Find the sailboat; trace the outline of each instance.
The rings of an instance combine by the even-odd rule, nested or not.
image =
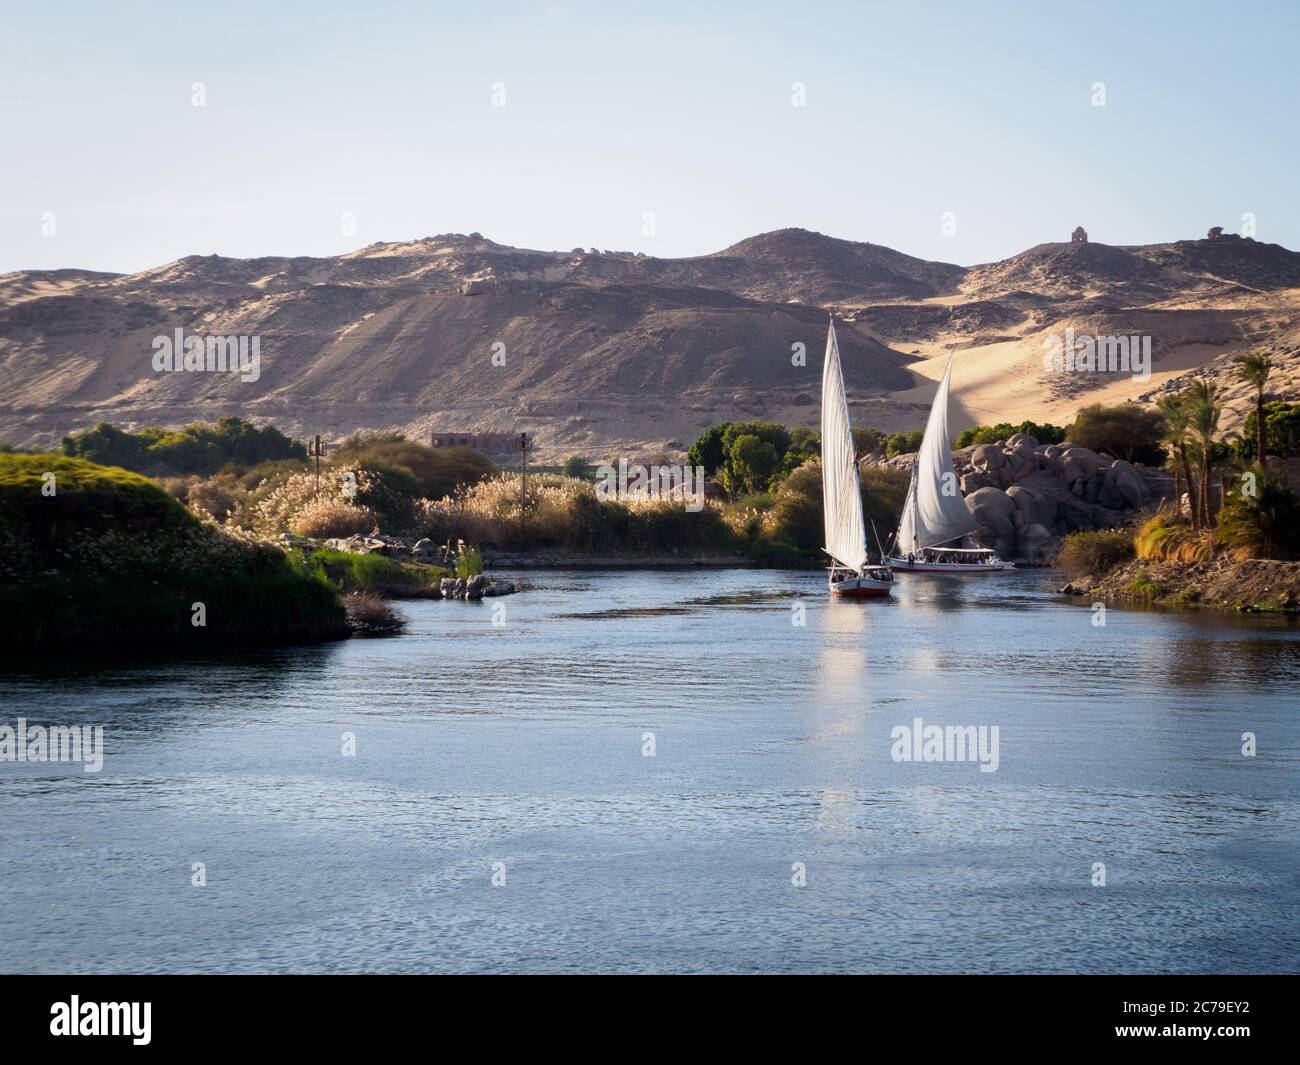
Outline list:
[[[830,322],[823,368],[821,423],[821,439],[825,551],[832,559],[828,575],[829,590],[834,595],[851,598],[880,598],[890,595],[894,579],[888,566],[868,564],[861,495],[847,403],[833,318]]]
[[[960,547],[962,538],[975,531],[977,525],[960,492],[950,449],[948,425],[948,401],[952,362],[951,355],[933,403],[913,467],[909,491],[895,539],[894,551],[887,557],[887,564],[896,572],[979,573],[1013,570],[1015,566],[1002,560],[990,549]]]

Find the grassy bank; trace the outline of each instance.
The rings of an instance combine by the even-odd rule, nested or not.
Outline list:
[[[1300,613],[1300,562],[1293,557],[1300,526],[1294,524],[1285,497],[1280,502],[1275,486],[1253,497],[1230,498],[1214,528],[1197,527],[1182,517],[1165,510],[1150,516],[1134,528],[1068,535],[1056,563],[1069,579],[1064,590],[1101,600],[1171,607],[1224,609],[1255,613]]]
[[[440,579],[454,575],[449,568],[399,561],[377,554],[363,554],[320,548],[300,556],[309,572],[343,594],[362,593],[388,598],[416,598],[435,595]]]
[[[246,534],[202,523],[157,485],[143,476],[76,458],[51,455],[0,454],[0,653],[9,657],[54,650],[64,653],[125,646],[143,652],[224,645],[281,643],[339,638],[348,635],[345,613],[333,588],[305,562]]]
[[[320,540],[375,532],[444,544],[461,540],[501,555],[527,556],[541,553],[657,561],[673,557],[733,559],[740,564],[787,567],[823,566],[820,469],[814,433],[744,422],[730,452],[699,457],[711,480],[704,500],[631,492],[612,497],[587,478],[590,472],[581,462],[582,477],[531,470],[525,485],[517,473],[503,473],[468,449],[433,449],[393,434],[355,437],[331,453],[319,473],[296,459],[277,459],[243,470],[228,464],[213,475],[164,478],[163,485],[194,512],[209,515],[225,528],[273,538],[288,534]],[[864,510],[885,529],[892,528],[907,489],[908,475],[882,468],[862,471]],[[364,574],[342,560],[323,557],[306,561],[313,572],[349,591],[381,588],[396,595],[417,584],[399,575]],[[764,445],[763,433],[781,446]]]

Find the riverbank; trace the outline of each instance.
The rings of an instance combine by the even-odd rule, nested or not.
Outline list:
[[[1239,561],[1219,557],[1205,562],[1190,562],[1144,559],[1127,562],[1101,578],[1086,576],[1073,579],[1061,588],[1062,593],[1092,597],[1099,601],[1260,613],[1300,614],[1300,562],[1254,559]]]
[[[121,469],[58,455],[0,455],[0,658],[12,659],[47,653],[82,655],[110,649],[161,651],[318,642],[346,638],[351,630],[334,586],[278,547],[201,522],[152,481]]]

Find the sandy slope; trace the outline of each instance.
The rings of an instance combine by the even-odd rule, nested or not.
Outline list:
[[[890,431],[920,425],[948,356],[954,356],[954,426],[1027,419],[1067,424],[1083,403],[1150,400],[1190,372],[1211,372],[1229,388],[1228,430],[1239,424],[1248,397],[1232,380],[1228,354],[1256,346],[1273,352],[1280,365],[1276,395],[1286,395],[1300,347],[1300,253],[1236,237],[1133,247],[1055,243],[970,270],[796,229],[753,237],[713,255],[675,260],[589,250],[549,252],[512,248],[471,233],[376,245],[333,258],[273,257],[245,260],[196,255],[128,277],[74,270],[21,272],[0,277],[0,440],[47,444],[97,421],[172,425],[230,414],[271,422],[296,435],[341,436],[358,429],[531,431],[546,457],[681,449],[710,424],[743,416],[815,425],[827,308],[841,316],[841,347],[854,422]],[[1071,327],[1081,334],[1150,335],[1156,352],[1151,380],[1043,371],[1044,340]],[[156,374],[151,367],[151,339],[181,327],[187,334],[260,336],[263,362],[257,382],[213,374]],[[510,353],[503,367],[489,361],[497,343]]]

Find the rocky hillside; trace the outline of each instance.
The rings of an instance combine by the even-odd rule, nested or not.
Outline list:
[[[762,234],[710,255],[676,260],[593,249],[551,252],[511,248],[473,233],[370,246],[338,257],[188,258],[130,276],[75,270],[21,272],[0,277],[0,369],[8,386],[0,400],[0,440],[43,444],[97,421],[174,424],[228,414],[271,420],[290,433],[339,436],[360,428],[401,428],[411,432],[530,429],[546,457],[680,448],[711,422],[742,416],[815,424],[827,308],[845,318],[839,339],[856,423],[890,430],[919,425],[941,367],[954,352],[955,425],[1002,420],[1068,420],[1081,402],[1138,397],[1244,346],[1265,346],[1286,363],[1300,347],[1300,254],[1235,236],[1138,247],[1082,243],[1046,243],[999,263],[969,269],[796,229]],[[1079,332],[1151,335],[1156,359],[1152,380],[1048,375],[1042,369],[1043,343],[1069,325]],[[181,329],[185,335],[260,337],[261,364],[255,381],[229,373],[156,373],[153,340]],[[802,344],[806,364],[791,359]]]

